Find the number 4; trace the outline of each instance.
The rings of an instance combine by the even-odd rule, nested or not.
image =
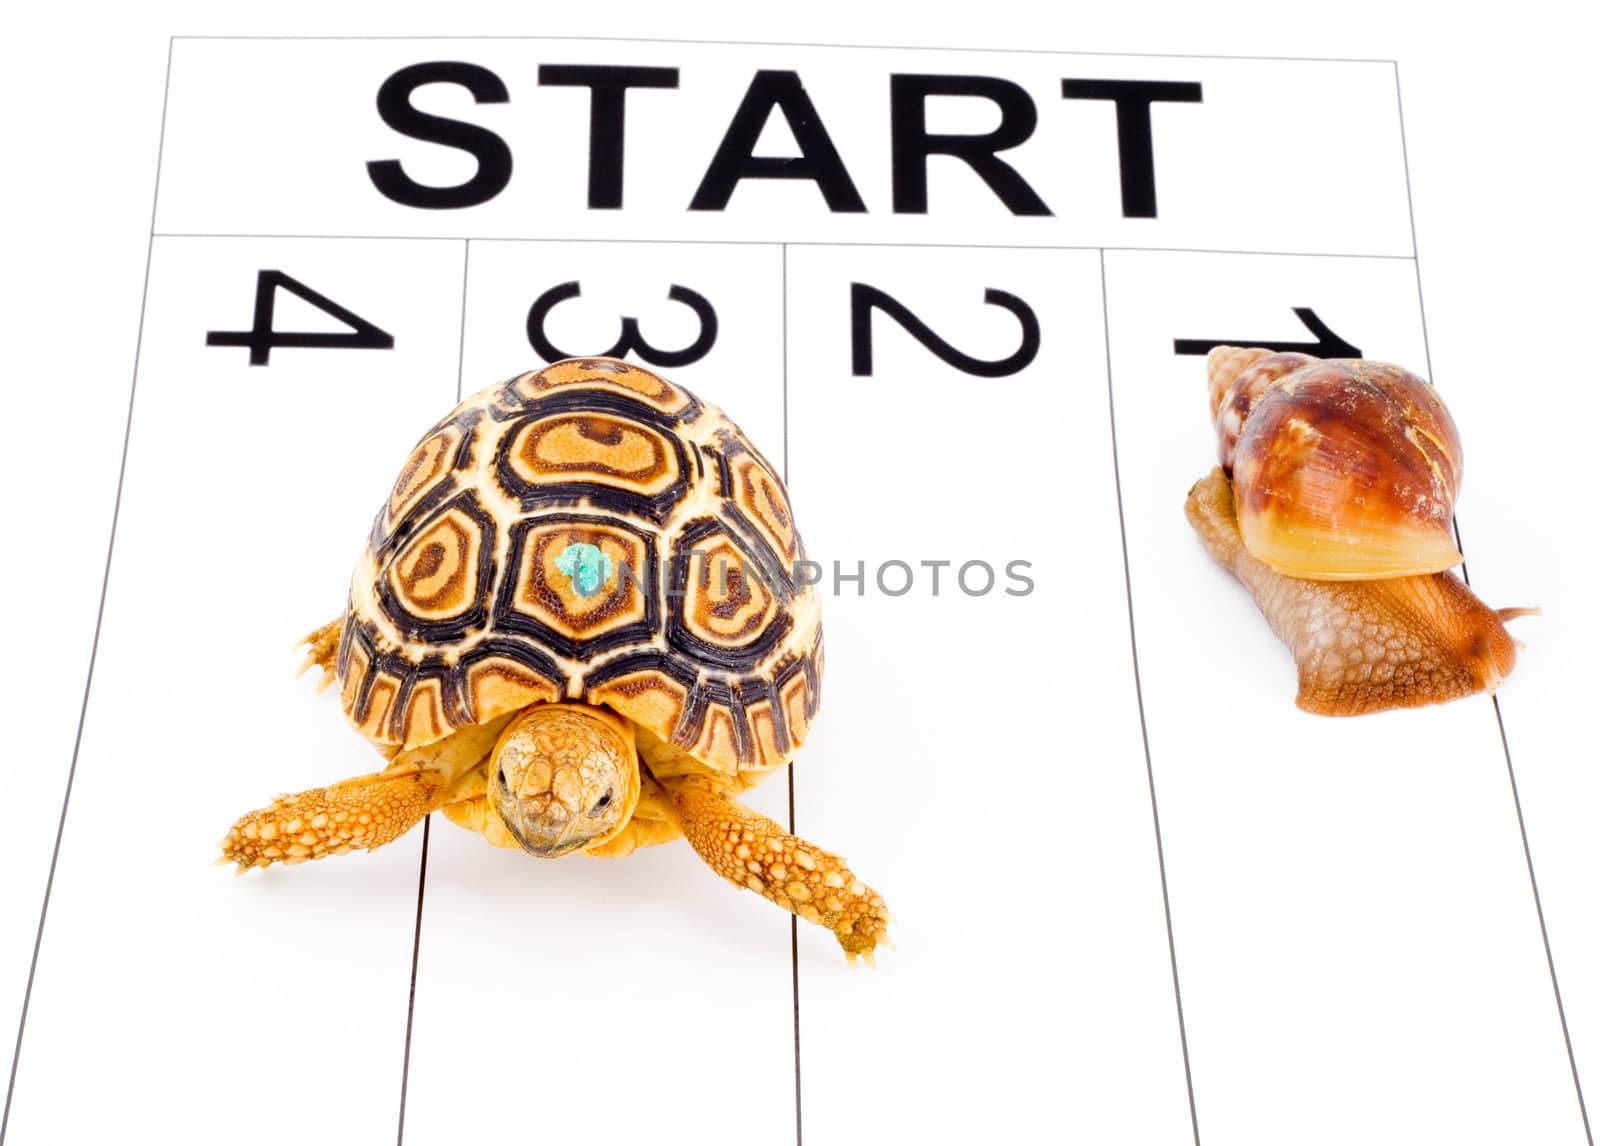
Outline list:
[[[333,347],[375,349],[393,349],[394,338],[380,328],[279,270],[260,270],[258,275],[254,307],[253,328],[247,331],[209,331],[206,336],[207,346],[247,346],[250,350],[251,366],[268,364],[271,350],[276,347]],[[349,333],[297,332],[282,332],[272,329],[276,292],[281,287],[352,328]]]

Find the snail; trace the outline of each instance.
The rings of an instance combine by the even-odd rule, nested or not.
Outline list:
[[[1486,690],[1492,694],[1514,667],[1517,647],[1504,622],[1539,611],[1525,608],[1490,609],[1449,569],[1461,561],[1451,525],[1463,471],[1460,438],[1447,409],[1429,383],[1398,366],[1361,359],[1320,359],[1299,353],[1217,346],[1207,357],[1208,383],[1220,465],[1190,490],[1185,513],[1213,559],[1246,587],[1276,635],[1290,648],[1299,670],[1298,707],[1321,715],[1351,715],[1438,703]]]

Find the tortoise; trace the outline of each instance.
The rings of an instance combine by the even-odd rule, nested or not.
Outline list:
[[[683,836],[713,871],[805,919],[832,929],[851,962],[887,943],[885,903],[843,861],[741,804],[737,796],[794,758],[817,714],[823,665],[819,593],[797,570],[805,555],[782,480],[761,453],[720,409],[648,370],[612,358],[583,358],[518,375],[466,399],[426,433],[411,452],[377,516],[355,570],[343,615],[304,639],[325,687],[336,681],[347,719],[389,760],[384,770],[279,799],[238,819],[219,847],[239,871],[372,849],[396,839],[436,810],[493,843],[550,859],[574,852],[615,858]]]

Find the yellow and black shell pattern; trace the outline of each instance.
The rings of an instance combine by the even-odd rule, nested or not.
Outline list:
[[[799,747],[817,710],[822,668],[820,602],[809,578],[795,576],[804,552],[781,478],[721,410],[647,370],[610,358],[566,360],[510,379],[465,400],[416,445],[379,512],[352,581],[336,666],[344,710],[363,735],[383,748],[417,748],[532,703],[571,700],[606,706],[720,772],[765,771],[786,763]]]

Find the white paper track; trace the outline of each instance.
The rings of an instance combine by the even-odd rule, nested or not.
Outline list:
[[[1514,765],[1520,741],[1546,770],[1562,748],[1521,689],[1541,671],[1539,635],[1500,696],[1343,722],[1296,710],[1292,663],[1240,588],[1214,567],[1183,521],[1183,494],[1213,463],[1202,353],[1222,341],[1387,359],[1431,376],[1393,62],[627,40],[177,37],[173,42],[139,346],[109,554],[102,597],[71,603],[98,616],[83,694],[70,770],[20,777],[15,796],[37,808],[0,837],[0,1018],[19,1029],[3,1142],[282,1142],[638,1142],[1583,1143],[1582,1039],[1597,1017],[1572,878],[1545,904]],[[682,841],[614,861],[544,862],[489,846],[440,817],[379,851],[234,879],[209,864],[230,822],[274,796],[373,770],[377,757],[296,668],[293,639],[337,615],[372,515],[415,440],[465,395],[561,354],[612,353],[651,365],[726,410],[783,474],[824,594],[828,677],[822,712],[797,763],[748,795],[751,806],[847,857],[898,917],[875,974],[849,972],[831,936],[719,881]],[[1432,379],[1460,411],[1467,455],[1497,449],[1488,399],[1506,376],[1489,371]],[[1471,562],[1478,521],[1506,512],[1469,479],[1459,526]],[[61,435],[60,466],[73,465],[70,400],[25,432]],[[1537,602],[1537,582],[1499,556],[1497,596],[1507,584]],[[1586,1001],[1569,1029],[1562,985]]]

